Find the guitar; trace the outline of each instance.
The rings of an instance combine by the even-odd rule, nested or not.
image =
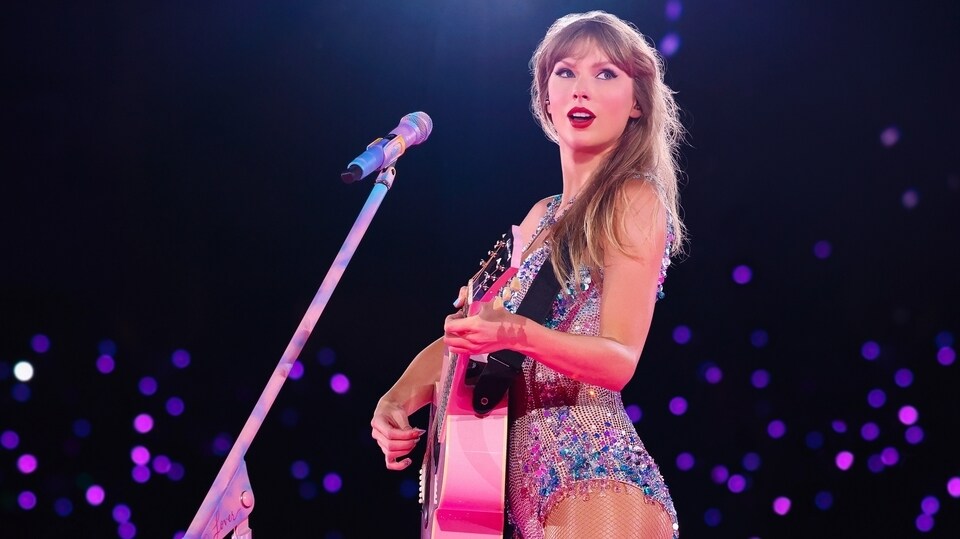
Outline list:
[[[465,357],[445,351],[440,378],[436,385],[431,406],[426,450],[420,472],[421,539],[476,539],[499,538],[503,537],[508,417],[506,395],[487,414],[480,416],[474,411],[472,403],[472,386],[486,363],[486,355]],[[494,246],[476,274],[469,280],[467,301],[463,308],[467,316],[476,314],[484,303],[501,299],[501,290],[508,295],[516,286],[515,276],[519,268],[521,253],[515,241],[519,236],[519,227],[513,226],[510,235],[505,234]]]

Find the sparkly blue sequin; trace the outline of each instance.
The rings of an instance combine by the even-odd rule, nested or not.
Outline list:
[[[569,497],[588,497],[593,491],[633,491],[664,507],[674,524],[674,538],[678,537],[676,514],[672,500],[657,465],[646,450],[626,412],[619,392],[576,381],[526,357],[522,373],[511,391],[511,414],[508,483],[509,517],[515,528],[516,537],[527,539],[542,539],[544,519],[555,504]],[[602,291],[602,273],[591,281],[589,272],[581,270],[582,285],[575,291],[567,281],[568,293],[557,294],[546,327],[574,334],[595,335],[599,334],[599,308]],[[514,312],[549,254],[550,246],[548,242],[527,256],[518,271],[521,286],[504,305]],[[672,223],[668,221],[667,236],[657,295],[662,298],[673,232]],[[538,231],[551,224],[560,199],[558,195],[549,204]]]

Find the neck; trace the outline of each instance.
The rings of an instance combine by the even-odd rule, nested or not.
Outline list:
[[[599,153],[580,152],[561,147],[561,167],[563,183],[562,202],[564,206],[572,201],[592,179],[592,176],[610,150]]]

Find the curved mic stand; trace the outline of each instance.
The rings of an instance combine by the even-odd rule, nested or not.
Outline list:
[[[315,325],[386,193],[391,188],[397,170],[391,166],[381,171],[369,196],[314,298],[306,312],[261,395],[204,499],[185,535],[184,539],[221,539],[233,530],[233,539],[252,539],[252,531],[247,523],[254,506],[254,499],[244,460],[245,454]]]

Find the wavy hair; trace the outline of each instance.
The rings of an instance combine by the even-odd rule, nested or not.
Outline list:
[[[547,137],[555,143],[559,142],[557,132],[546,107],[547,85],[555,65],[561,59],[577,55],[585,43],[596,44],[614,64],[632,78],[634,98],[643,112],[640,118],[630,120],[617,143],[597,169],[577,199],[551,229],[551,234],[559,256],[552,257],[554,271],[562,283],[573,268],[602,268],[605,248],[611,247],[630,255],[623,239],[625,221],[616,222],[617,206],[625,201],[624,184],[631,179],[640,178],[653,184],[672,225],[673,234],[668,249],[671,257],[682,253],[687,235],[680,213],[678,185],[678,148],[685,136],[673,90],[665,84],[663,59],[652,44],[633,24],[606,12],[598,11],[565,15],[551,25],[532,56],[531,110]],[[578,270],[573,277],[580,281]]]

